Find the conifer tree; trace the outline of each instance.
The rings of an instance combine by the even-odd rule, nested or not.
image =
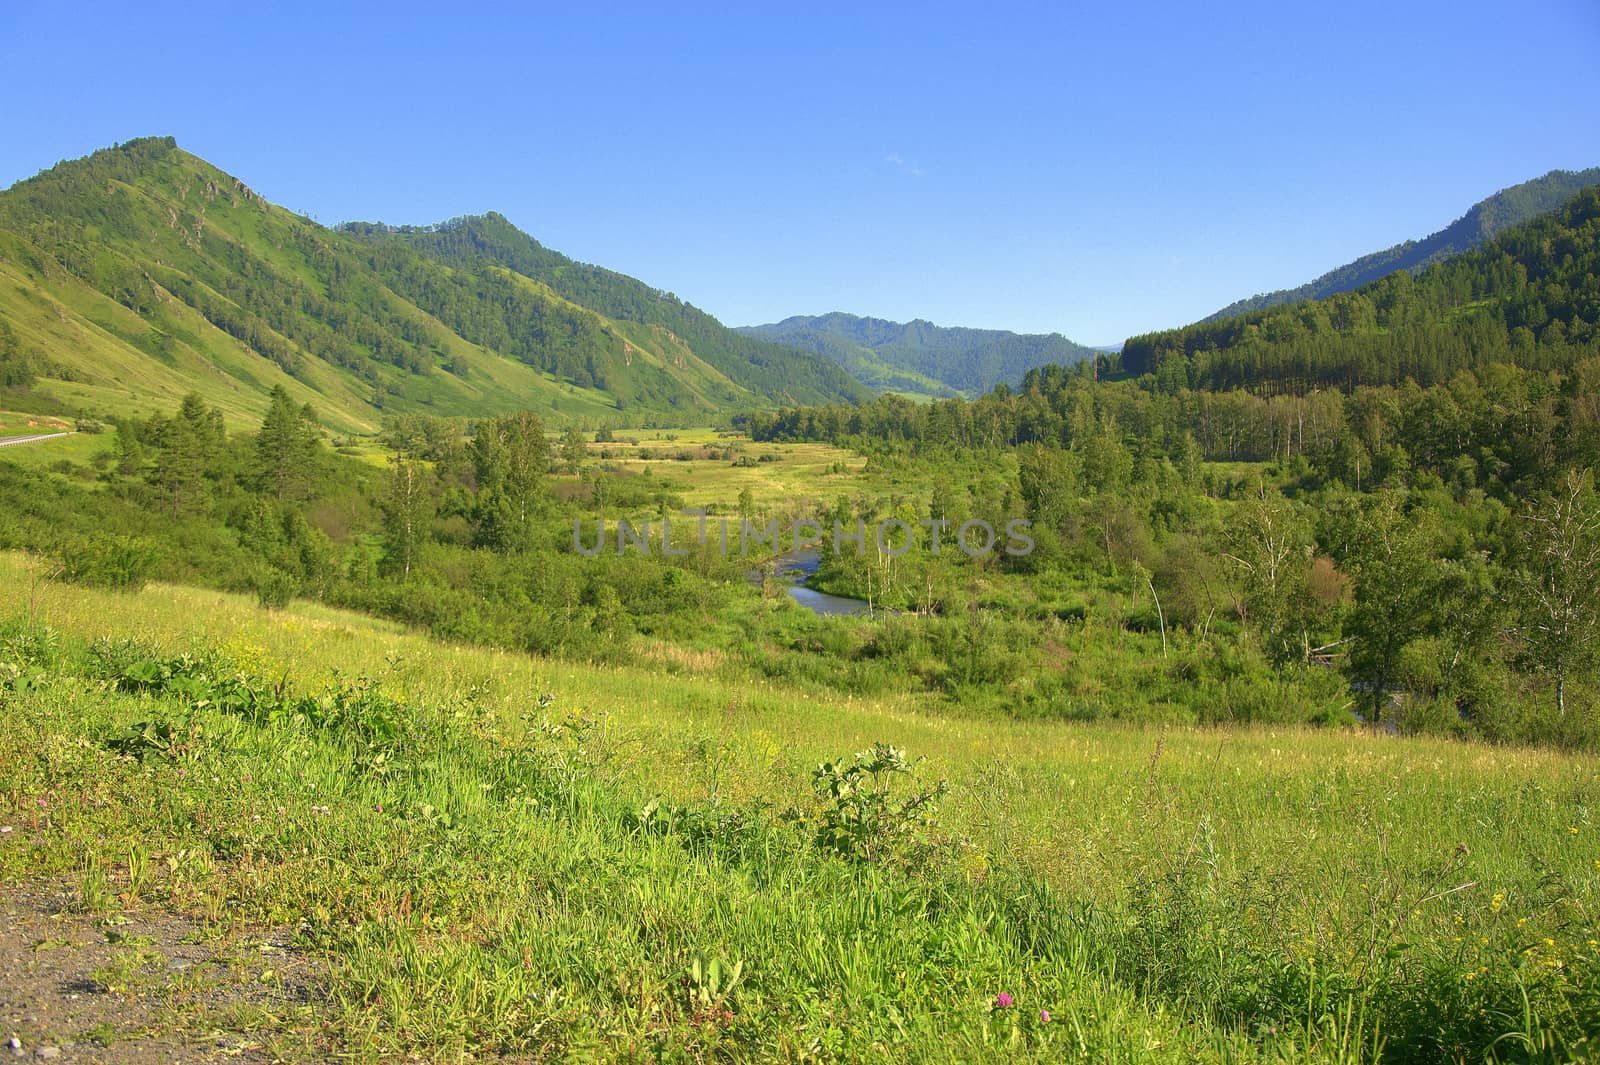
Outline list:
[[[256,473],[260,490],[273,494],[278,501],[300,498],[308,488],[318,444],[318,433],[309,406],[297,408],[282,385],[274,388],[264,420],[256,439]]]

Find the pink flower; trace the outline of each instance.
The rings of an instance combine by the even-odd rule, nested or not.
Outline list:
[[[1040,1009],[1040,1019],[1041,1023],[1046,1024],[1050,1023],[1051,1019],[1050,1012],[1046,1009]]]
[[[1001,992],[996,996],[995,1005],[997,1009],[1007,1009],[1012,1007],[1014,1003],[1013,997],[1009,993]]]
[[[383,813],[383,808],[382,804],[377,804],[376,808],[376,812]]]

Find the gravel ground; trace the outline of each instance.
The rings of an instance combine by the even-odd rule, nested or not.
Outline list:
[[[75,891],[65,882],[41,881],[0,887],[0,1060],[150,1063],[226,1061],[244,1063],[275,1062],[274,1043],[290,1036],[294,1018],[307,1014],[317,995],[315,971],[306,957],[292,949],[288,934],[216,934],[197,922],[149,906],[118,913],[93,915],[74,912]]]

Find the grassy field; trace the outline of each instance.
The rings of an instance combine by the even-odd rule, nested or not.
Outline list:
[[[0,464],[10,464],[27,469],[52,470],[85,484],[93,483],[95,460],[101,456],[108,454],[115,448],[115,433],[77,433],[50,439],[0,448]],[[5,433],[0,435],[25,435],[28,430],[17,433]]]
[[[73,428],[73,422],[64,418],[0,410],[0,437],[28,435],[69,430]]]
[[[749,489],[755,506],[776,510],[807,507],[814,512],[840,495],[862,491],[865,461],[859,454],[826,445],[754,443],[745,438],[727,437],[710,428],[666,431],[644,430],[619,432],[614,443],[589,445],[589,455],[620,476],[650,475],[659,484],[683,498],[686,508],[716,507],[731,512],[742,490]],[[736,448],[735,460],[723,457],[728,446]],[[734,465],[738,459],[748,459],[753,465]]]
[[[26,555],[0,555],[0,592],[15,611],[0,643],[0,825],[0,879],[15,886],[67,876],[84,911],[109,928],[150,910],[179,912],[219,939],[286,927],[321,977],[309,1003],[208,1021],[246,1031],[285,1058],[518,1056],[562,1060],[1559,1061],[1583,1056],[1600,1026],[1595,907],[1600,901],[1600,783],[1593,758],[1341,731],[1164,729],[1005,722],[929,712],[913,698],[824,700],[731,672],[715,655],[662,649],[627,667],[596,667],[443,644],[361,617],[301,603],[277,613],[235,596],[158,584],[131,596],[49,583]],[[839,796],[814,788],[813,771],[884,741],[925,759],[913,773],[857,774]],[[162,966],[133,957],[107,994],[161,994]],[[924,822],[900,804],[942,779],[949,790]],[[272,981],[266,957],[236,979]]]

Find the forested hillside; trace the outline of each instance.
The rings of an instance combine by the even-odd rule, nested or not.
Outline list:
[[[622,322],[637,323],[690,348],[699,357],[751,393],[790,402],[812,402],[823,396],[863,398],[869,394],[857,381],[820,359],[797,357],[794,349],[744,336],[675,296],[620,273],[570,259],[543,246],[493,211],[487,215],[463,217],[438,226],[419,227],[353,223],[341,228],[382,248],[400,247],[417,249],[432,259],[480,276],[500,268],[539,281],[561,297]],[[419,290],[416,298],[428,300],[426,290]]]
[[[1478,203],[1448,227],[1421,240],[1410,240],[1343,265],[1298,288],[1263,294],[1235,302],[1203,320],[1209,322],[1274,306],[1327,297],[1352,290],[1401,269],[1413,272],[1477,247],[1500,231],[1558,209],[1580,190],[1600,183],[1600,167],[1578,171],[1555,170],[1539,178],[1503,190]]]
[[[1016,385],[1027,370],[1050,363],[1071,363],[1093,357],[1093,351],[1058,334],[1019,334],[1007,331],[937,326],[923,319],[902,323],[835,312],[819,316],[794,316],[776,324],[746,327],[741,331],[821,354],[877,389],[936,396],[975,395],[1001,383]]]
[[[1479,249],[1432,266],[1416,275],[1402,270],[1347,294],[1128,339],[1121,356],[1122,371],[1133,376],[1153,372],[1162,390],[1243,388],[1262,393],[1391,384],[1411,379],[1424,386],[1449,380],[1460,371],[1496,362],[1528,368],[1561,369],[1593,354],[1600,316],[1600,189],[1588,188],[1555,213],[1502,233]]]
[[[0,381],[8,405],[107,416],[167,408],[196,390],[235,422],[259,415],[273,386],[281,386],[336,430],[375,431],[385,411],[475,415],[529,408],[560,419],[624,420],[667,413],[682,421],[737,406],[858,397],[860,386],[814,355],[747,341],[698,312],[681,308],[678,330],[648,316],[615,317],[496,261],[443,256],[441,250],[331,230],[267,202],[244,182],[177,148],[169,137],[133,141],[56,167],[0,193]],[[615,287],[646,288],[619,275],[606,274]]]

